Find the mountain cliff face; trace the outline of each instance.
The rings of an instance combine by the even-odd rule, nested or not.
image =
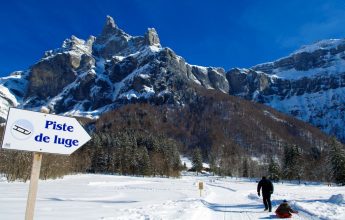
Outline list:
[[[340,140],[345,141],[345,118],[344,114],[345,106],[345,39],[337,40],[324,40],[312,45],[303,47],[290,55],[273,62],[257,65],[249,69],[233,69],[226,73],[230,84],[230,94],[238,96],[265,104],[290,115],[314,125],[327,133],[331,135],[337,136]]]
[[[220,68],[206,68],[187,64],[183,58],[175,54],[171,49],[161,47],[157,32],[153,28],[149,28],[144,36],[132,36],[119,29],[111,17],[107,17],[106,23],[101,34],[97,38],[92,36],[86,41],[79,39],[74,36],[64,41],[61,48],[46,52],[43,58],[24,72],[15,72],[11,76],[2,78],[0,83],[1,90],[0,97],[1,101],[0,118],[5,119],[8,106],[16,106],[36,110],[45,104],[53,113],[79,116],[96,117],[105,112],[127,103],[143,101],[183,105],[184,94],[178,86],[191,81],[209,88],[214,88],[224,92],[228,92],[228,84],[225,77],[225,71]]]
[[[65,40],[60,48],[45,52],[44,57],[27,70],[14,72],[9,76],[0,79],[0,120],[5,121],[8,107],[15,106],[27,109],[37,110],[43,105],[48,107],[53,113],[86,117],[98,117],[104,113],[129,103],[139,103],[143,102],[176,106],[182,106],[193,101],[195,91],[188,89],[194,86],[215,90],[265,104],[285,113],[289,114],[312,124],[331,134],[337,135],[341,140],[345,140],[344,126],[345,121],[342,112],[344,108],[345,60],[345,40],[334,40],[322,41],[314,45],[305,47],[286,57],[270,63],[261,64],[248,69],[233,69],[226,72],[223,68],[205,67],[188,64],[185,60],[169,48],[161,46],[159,37],[155,29],[149,28],[143,36],[132,36],[126,33],[117,26],[112,18],[108,16],[101,34],[97,37],[91,36],[85,41],[74,36]]]

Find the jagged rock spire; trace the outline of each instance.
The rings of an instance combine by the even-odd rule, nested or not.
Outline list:
[[[113,18],[111,16],[107,15],[107,20],[106,24],[107,26],[111,26],[113,28],[117,27],[116,26],[115,22]]]
[[[145,34],[145,40],[146,44],[151,45],[161,46],[160,45],[160,40],[158,35],[155,29],[153,28],[148,28],[147,32]]]
[[[87,45],[91,47],[92,47],[92,45],[96,39],[96,38],[97,37],[90,35],[86,42]]]
[[[117,25],[116,25],[114,20],[111,16],[107,15],[106,20],[106,22],[103,28],[102,35],[112,34],[113,33],[118,29]]]

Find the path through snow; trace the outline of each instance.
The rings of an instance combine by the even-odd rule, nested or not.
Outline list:
[[[264,208],[261,199],[257,195],[253,193],[256,189],[248,188],[243,182],[220,180],[222,181],[210,179],[211,183],[206,183],[207,189],[209,192],[205,199],[200,200],[204,206],[200,207],[196,213],[193,219],[197,220],[200,219],[219,219],[230,220],[265,219],[277,219],[274,213],[274,211],[278,205],[276,201],[273,201],[273,212],[264,212],[263,210]],[[306,213],[300,211],[299,215],[294,215],[292,219],[319,219],[311,216]]]

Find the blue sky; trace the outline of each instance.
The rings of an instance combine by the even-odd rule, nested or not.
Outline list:
[[[93,0],[76,1],[70,0],[48,1],[22,0],[2,2],[0,9],[0,76],[4,76],[13,71],[26,69],[40,59],[44,51],[60,47],[63,40],[73,35],[84,39],[91,35],[97,36],[101,31],[107,15],[112,16],[119,27],[132,35],[143,35],[148,27],[155,27],[160,37],[161,44],[171,48],[178,54],[184,57],[189,63],[199,65],[224,67],[226,70],[233,67],[250,67],[256,64],[273,60],[287,55],[305,44],[309,44],[321,39],[345,37],[345,1],[309,0],[233,0],[211,0],[207,1],[197,0],[131,0],[113,1]]]

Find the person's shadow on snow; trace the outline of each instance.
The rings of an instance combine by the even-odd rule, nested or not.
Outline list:
[[[260,205],[256,205],[244,204],[234,205],[220,204],[207,202],[206,200],[201,200],[202,203],[208,208],[213,210],[214,211],[219,212],[223,212],[242,213],[246,213],[244,212],[251,213],[262,213],[261,211],[257,211],[258,208],[262,206]]]
[[[281,219],[279,218],[275,215],[271,214],[270,216],[258,218],[261,219]]]

